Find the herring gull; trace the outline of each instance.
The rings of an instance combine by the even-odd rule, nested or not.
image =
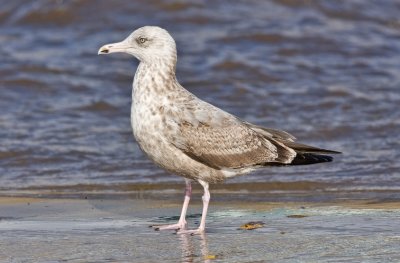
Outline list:
[[[156,230],[174,229],[179,233],[188,233],[197,234],[205,232],[206,215],[210,198],[209,184],[223,181],[228,178],[244,174],[263,167],[281,165],[298,165],[319,163],[332,161],[332,157],[324,154],[334,154],[339,152],[323,149],[295,142],[295,137],[286,132],[254,125],[220,109],[198,98],[180,85],[175,74],[177,59],[177,54],[175,41],[167,31],[159,27],[153,26],[145,26],[136,30],[121,42],[104,45],[99,49],[98,54],[107,54],[117,52],[127,53],[137,58],[140,62],[134,77],[133,83],[131,113],[131,122],[134,136],[139,146],[153,162],[168,171],[184,177],[186,184],[184,201],[179,221],[175,224],[155,226]],[[193,230],[187,230],[186,214],[192,190],[191,185],[192,180],[199,182],[204,188],[202,217],[199,227]]]

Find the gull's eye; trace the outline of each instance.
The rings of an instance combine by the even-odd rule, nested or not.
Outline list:
[[[138,40],[139,43],[142,44],[146,42],[147,40],[147,39],[143,37],[139,37]]]

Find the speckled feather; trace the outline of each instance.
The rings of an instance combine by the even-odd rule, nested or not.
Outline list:
[[[182,87],[178,82],[175,75],[177,56],[175,42],[168,32],[158,27],[144,27],[134,31],[124,42],[136,48],[124,52],[132,54],[141,61],[136,72],[133,84],[131,116],[131,121],[134,135],[140,147],[156,164],[173,173],[192,179],[201,180],[207,182],[218,182],[230,177],[246,173],[258,168],[271,164],[290,164],[295,158],[297,154],[295,139],[292,135],[282,131],[257,126],[244,121],[208,103],[201,100]],[[138,42],[141,38],[145,39],[145,45]],[[308,147],[318,151],[326,151],[313,147]]]

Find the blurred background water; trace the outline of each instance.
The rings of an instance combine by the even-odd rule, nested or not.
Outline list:
[[[245,182],[261,182],[276,186],[268,190],[278,192],[286,188],[286,193],[310,190],[309,195],[314,195],[313,184],[322,184],[325,191],[350,192],[361,192],[376,198],[399,199],[400,181],[400,2],[387,0],[373,1],[354,0],[348,1],[286,0],[264,1],[171,1],[165,0],[137,1],[95,1],[69,0],[7,1],[3,0],[0,11],[0,189],[3,194],[24,189],[88,186],[99,187],[182,182],[182,178],[168,174],[151,163],[135,144],[130,127],[131,84],[138,62],[127,55],[97,56],[97,49],[104,44],[122,40],[135,29],[144,25],[157,25],[167,29],[177,41],[178,51],[177,75],[182,85],[201,98],[253,123],[290,132],[302,142],[343,152],[333,163],[298,167],[279,167],[261,170],[250,175],[229,180],[227,185]]]

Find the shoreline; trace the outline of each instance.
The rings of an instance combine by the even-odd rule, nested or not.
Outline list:
[[[330,196],[344,197],[358,196],[356,195],[367,197],[366,199],[377,199],[375,198],[370,198],[374,195],[380,195],[383,197],[390,195],[392,200],[396,201],[400,201],[399,190],[387,188],[375,188],[359,189],[347,188],[345,183],[335,184],[309,181],[281,182],[242,182],[214,184],[210,184],[210,190],[212,195],[233,195],[247,195],[251,197],[259,195],[274,196],[305,196],[309,195]],[[18,188],[0,188],[0,196],[50,196],[59,197],[68,196],[73,197],[87,194],[92,195],[127,196],[131,197],[135,195],[138,197],[157,198],[157,195],[182,195],[184,188],[184,183],[122,183],[120,184],[85,184],[63,185],[51,185],[37,186]],[[203,190],[198,184],[193,184],[193,194],[202,194]]]
[[[400,215],[400,202],[376,202],[369,200],[326,202],[280,202],[230,201],[216,200],[210,204],[205,234],[198,236],[176,235],[174,231],[156,231],[148,226],[174,223],[178,220],[182,203],[180,199],[172,199],[102,198],[90,198],[6,197],[2,196],[0,203],[0,261],[9,262],[211,262],[236,262],[293,261],[318,262],[345,261],[349,262],[368,261],[392,262],[399,260],[400,228],[397,222]],[[187,219],[189,228],[195,228],[199,222],[202,204],[199,197],[190,202]],[[250,222],[261,222],[262,227],[252,230],[245,230],[240,227]]]
[[[265,210],[277,208],[289,208],[306,207],[310,208],[323,207],[340,207],[352,209],[367,209],[400,210],[400,201],[382,200],[337,200],[333,202],[308,202],[300,201],[296,202],[278,201],[242,201],[232,200],[228,201],[218,200],[212,200],[210,206],[242,209],[253,210]],[[103,201],[105,200],[138,203],[144,204],[143,207],[151,208],[155,206],[160,207],[171,207],[180,208],[181,204],[181,200],[169,199],[165,200],[141,198],[104,198],[104,196],[92,198],[84,197],[76,197],[74,198],[57,196],[57,198],[34,196],[27,197],[23,196],[0,196],[0,206],[15,205],[39,203],[57,204],[58,203],[75,203],[95,201]],[[190,206],[197,206],[201,207],[201,203],[199,198],[191,200]]]

